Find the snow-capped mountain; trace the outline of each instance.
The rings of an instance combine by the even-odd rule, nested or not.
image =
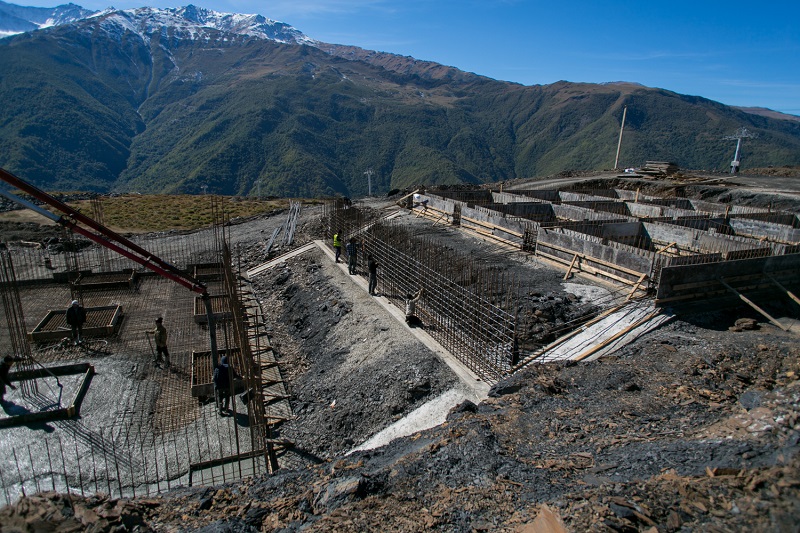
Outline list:
[[[51,8],[30,7],[20,6],[0,1],[0,37],[7,36],[34,30],[69,23],[91,16],[94,12],[71,3]]]
[[[210,32],[231,33],[239,37],[265,39],[286,43],[315,45],[315,41],[290,25],[269,19],[257,14],[220,13],[192,5],[183,7],[162,9],[146,7],[127,10],[117,10],[110,8],[96,13],[72,4],[51,8],[22,7],[0,1],[0,37],[53,26],[72,23],[91,18],[102,18],[101,26],[111,33],[120,26],[145,38],[165,28],[169,28],[174,37],[190,39],[207,39],[211,37]]]

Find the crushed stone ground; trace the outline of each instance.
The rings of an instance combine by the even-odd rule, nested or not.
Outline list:
[[[772,326],[749,308],[684,313],[608,357],[586,363],[554,363],[529,367],[493,387],[487,400],[478,404],[466,400],[447,412],[445,423],[374,449],[346,453],[420,407],[459,386],[451,371],[317,250],[291,259],[254,280],[257,296],[271,321],[271,340],[280,355],[297,419],[280,427],[281,437],[292,439],[319,463],[218,487],[183,489],[149,499],[123,500],[44,494],[28,497],[0,511],[0,528],[112,531],[119,527],[141,531],[466,531],[525,531],[546,505],[559,515],[568,531],[796,531],[800,518],[800,344],[797,336]],[[561,281],[559,273],[534,264],[549,281],[528,298],[548,311],[551,323],[558,320],[555,298],[579,311],[582,301],[602,292],[590,284]],[[242,226],[239,247],[252,266],[261,262],[259,232]],[[459,237],[466,250],[489,254],[492,250],[474,239]],[[740,317],[755,319],[758,330],[728,331]],[[317,222],[308,218],[299,235],[311,238]],[[525,270],[515,259],[502,255],[497,262]]]

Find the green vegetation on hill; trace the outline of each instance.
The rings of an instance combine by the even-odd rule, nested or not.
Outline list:
[[[227,220],[232,220],[240,217],[245,218],[286,208],[289,200],[280,199],[262,200],[225,197],[212,197],[208,195],[135,195],[104,197],[101,201],[104,225],[118,231],[134,233],[171,230],[169,229],[188,230],[211,226],[214,222],[214,212],[224,212]],[[69,203],[71,207],[91,217],[94,214],[89,200]],[[217,202],[216,210],[212,205],[212,201]]]
[[[43,188],[152,193],[197,194],[206,186],[212,194],[310,197],[340,194],[355,196],[367,193],[366,169],[373,169],[373,193],[420,184],[479,183],[550,174],[567,169],[606,169],[613,166],[623,105],[629,106],[620,165],[641,166],[647,160],[670,160],[685,168],[725,169],[732,157],[734,144],[721,138],[744,126],[759,136],[744,143],[743,168],[800,163],[800,123],[750,114],[708,100],[630,84],[595,85],[560,82],[552,85],[527,87],[483,78],[436,65],[385,54],[350,54],[353,61],[310,47],[255,40],[178,41],[155,35],[148,44],[131,32],[118,42],[94,27],[92,19],[81,26],[66,26],[0,40],[0,98],[4,103],[0,126],[0,166]]]

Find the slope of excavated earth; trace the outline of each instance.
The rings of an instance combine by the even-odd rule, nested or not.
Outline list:
[[[546,508],[560,517],[568,531],[796,531],[800,518],[800,345],[797,334],[776,329],[748,308],[683,314],[604,359],[578,364],[554,363],[530,366],[492,388],[488,399],[477,404],[466,400],[450,412],[445,423],[371,450],[345,453],[407,413],[459,385],[450,370],[322,253],[316,250],[291,259],[253,280],[255,292],[270,322],[271,339],[282,362],[297,419],[281,427],[281,437],[291,439],[318,463],[217,487],[182,489],[155,498],[131,500],[41,494],[0,510],[1,531],[31,530],[248,531],[536,531],[533,522]],[[584,303],[566,298],[566,285],[542,265],[528,265],[543,284],[531,301],[552,302],[559,298],[578,313]],[[245,242],[246,226],[241,226],[238,245],[255,265],[260,245]],[[460,236],[459,248],[489,255],[490,248]],[[755,319],[757,329],[729,331],[740,318]],[[497,260],[521,272],[526,268],[507,256]],[[310,238],[316,231],[309,220],[298,233]]]
[[[296,420],[283,424],[278,435],[292,440],[298,447],[317,457],[329,459],[348,451],[385,427],[388,421],[396,420],[428,401],[456,386],[456,378],[445,364],[438,359],[401,324],[383,311],[364,290],[354,290],[352,282],[317,249],[280,265],[254,280],[254,288],[270,320],[272,344],[283,364]]]

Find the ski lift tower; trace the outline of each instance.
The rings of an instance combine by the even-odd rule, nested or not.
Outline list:
[[[736,140],[737,142],[736,149],[733,161],[731,161],[731,169],[730,173],[734,174],[738,173],[740,164],[740,150],[743,137],[744,138],[754,138],[758,135],[749,132],[746,128],[742,127],[737,130],[733,135],[723,137],[723,140]]]
[[[372,196],[371,181],[372,176],[374,173],[372,169],[371,168],[364,172],[365,173],[363,174],[367,176],[368,182],[368,196],[370,197]]]

